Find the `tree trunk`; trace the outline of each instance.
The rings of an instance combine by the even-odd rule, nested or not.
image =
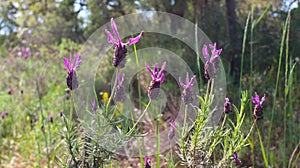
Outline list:
[[[227,29],[229,41],[230,46],[229,44],[228,59],[230,61],[231,65],[231,74],[235,76],[236,77],[238,77],[239,69],[239,63],[238,59],[234,59],[234,56],[239,53],[239,43],[237,35],[238,35],[237,30],[237,25],[235,9],[235,0],[226,0],[226,9],[227,21],[227,25],[228,31]]]

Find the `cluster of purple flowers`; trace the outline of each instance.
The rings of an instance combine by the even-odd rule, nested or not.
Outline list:
[[[255,96],[253,98],[252,96],[252,101],[255,105],[253,112],[254,113],[252,113],[255,119],[259,119],[263,118],[263,107],[262,105],[265,100],[266,100],[266,96],[264,95],[260,100],[260,96],[255,92]],[[224,113],[227,114],[233,113],[232,112],[232,108],[231,104],[229,100],[229,98],[225,98],[224,109]],[[237,151],[233,153],[233,158],[236,165],[241,166],[242,166],[242,162],[241,161],[238,157]]]
[[[13,48],[8,48],[8,51],[14,55],[16,57],[24,57],[22,58],[26,59],[30,56],[34,56],[34,55],[39,58],[40,57],[40,53],[38,52],[36,52],[32,51],[30,47],[20,47],[22,48],[18,48],[12,49]]]
[[[265,100],[266,100],[266,96],[264,95],[260,100],[260,96],[255,92],[255,96],[253,98],[252,96],[252,101],[255,105],[253,112],[253,115],[255,119],[259,119],[263,118],[263,105],[262,105]],[[226,114],[230,114],[232,112],[232,108],[231,104],[229,100],[229,98],[225,98],[224,109],[224,113]]]
[[[122,42],[116,25],[112,17],[110,21],[111,23],[112,31],[115,37],[115,39],[112,34],[109,30],[105,29],[105,31],[108,37],[108,43],[115,45],[114,52],[114,57],[112,63],[115,68],[121,68],[125,67],[126,62],[127,46],[132,45],[138,42],[142,36],[143,30],[137,37],[131,38],[125,43]],[[204,45],[202,49],[202,53],[205,59],[204,76],[207,80],[215,79],[220,65],[220,54],[222,53],[222,49],[216,49],[216,43],[212,44]],[[151,76],[151,81],[148,88],[148,96],[151,100],[158,99],[160,92],[160,86],[162,82],[163,84],[165,78],[164,71],[166,67],[166,62],[164,61],[159,71],[158,63],[154,64],[154,69],[151,69],[149,65],[146,64],[146,68]],[[73,60],[71,55],[69,59],[64,58],[64,63],[65,67],[68,71],[66,79],[67,86],[71,90],[78,88],[79,83],[78,78],[76,71],[79,67],[81,62],[81,56],[78,54],[76,54]],[[185,84],[179,76],[179,85],[183,88],[182,97],[183,102],[186,104],[192,103],[194,95],[192,91],[192,88],[196,80],[195,74],[191,79],[187,72]],[[124,101],[125,97],[125,92],[123,84],[125,74],[118,73],[117,83],[116,90],[114,94],[114,99],[116,102],[120,102]],[[257,119],[263,118],[263,107],[262,105],[265,100],[265,95],[260,99],[259,95],[255,92],[255,97],[252,98],[252,101],[255,105],[253,116]],[[174,138],[175,134],[175,130],[176,126],[174,120],[170,120],[170,125],[169,132],[168,136],[170,140]],[[227,99],[226,97],[224,105],[224,113],[228,114],[232,113],[232,106],[228,97]],[[237,165],[242,165],[242,163],[235,151],[233,155],[234,161]],[[151,164],[150,160],[147,156],[145,162],[145,168],[151,168]],[[22,49],[21,51],[23,55],[29,55],[29,49]],[[51,124],[53,121],[53,117],[51,113],[49,117]],[[41,127],[42,131],[44,132],[44,126]],[[68,93],[66,93],[67,100],[69,96]],[[95,101],[91,104],[95,107]],[[62,112],[60,114],[62,117]],[[210,53],[208,50],[209,47]]]

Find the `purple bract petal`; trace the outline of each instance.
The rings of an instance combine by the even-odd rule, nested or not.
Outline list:
[[[146,64],[146,68],[149,72],[151,74],[152,78],[156,76],[155,75],[151,68],[150,69],[149,65]]]
[[[111,25],[114,33],[118,41],[117,43],[120,43],[121,41],[117,28],[116,24],[115,23],[113,18],[111,18]]]
[[[70,64],[68,60],[66,59],[68,58],[62,58],[64,59],[64,63],[65,67],[69,72],[70,70]]]
[[[185,89],[190,89],[193,85],[195,81],[196,77],[195,75],[190,79],[189,80],[189,75],[187,71],[186,80],[186,84],[183,83],[180,77],[179,78],[179,82],[181,86]]]
[[[182,87],[184,87],[185,86],[181,79],[181,77],[179,77],[179,82]]]
[[[209,56],[208,52],[207,47],[205,44],[202,49],[202,52],[206,61],[209,61]]]
[[[166,65],[166,62],[164,62],[161,68],[161,69],[157,75],[157,77],[160,77],[164,70]]]
[[[128,42],[124,44],[126,46],[131,45],[137,43],[140,39],[142,35],[143,31],[139,34],[139,35],[133,38],[130,38]]]
[[[117,45],[118,44],[115,40],[110,32],[106,29],[105,30],[105,31],[108,37],[108,43],[114,44]]]
[[[266,99],[265,93],[261,100],[260,104],[262,105],[262,104]]]
[[[260,100],[259,96],[255,91],[255,97],[252,97],[252,102],[256,104],[260,104]]]

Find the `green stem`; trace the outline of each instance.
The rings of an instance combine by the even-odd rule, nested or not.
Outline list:
[[[284,132],[284,136],[283,159],[282,157],[283,163],[283,167],[286,167],[286,141],[287,123],[287,104],[288,106],[287,101],[288,91],[287,93],[288,87],[288,70],[289,68],[288,64],[289,54],[289,33],[290,25],[289,23],[290,19],[289,19],[290,14],[289,12],[286,22],[286,33],[287,31],[286,38],[286,51],[285,74],[285,83],[284,106],[284,129],[283,134]]]
[[[227,117],[227,115],[225,114],[222,124],[221,128],[223,128],[225,124]]]
[[[199,77],[200,89],[202,86],[202,81],[201,70],[200,57],[198,43],[198,20],[196,20],[195,29],[195,46],[196,50],[197,62]]]
[[[246,23],[244,30],[243,42],[242,47],[241,63],[240,78],[239,89],[239,93],[241,93],[242,87],[242,80],[243,74],[244,60],[245,46],[246,46],[247,36],[248,26],[250,17],[250,13],[249,12]]]
[[[266,155],[262,140],[258,126],[255,124],[257,129],[257,131],[259,138],[260,145],[263,158],[265,166],[265,167],[269,167],[268,163],[268,159]]]
[[[151,99],[150,99],[146,107],[143,112],[133,126],[127,134],[126,133],[127,136],[132,134],[132,133],[139,122],[145,114],[151,103]]]
[[[271,138],[272,126],[274,117],[274,113],[276,104],[278,88],[279,83],[280,75],[282,60],[284,44],[285,39],[286,35],[286,27],[287,23],[285,23],[284,27],[283,27],[281,43],[280,48],[279,58],[278,65],[276,81],[275,89],[273,95],[273,103],[271,115],[271,119],[268,133],[267,148],[268,150],[269,148]]]
[[[108,111],[108,107],[111,102],[112,98],[114,95],[115,89],[117,84],[118,78],[119,69],[117,67],[116,71],[116,75],[113,87],[111,93],[111,94],[106,105],[106,112],[105,113],[107,117]]]
[[[208,101],[209,93],[210,86],[211,80],[208,80],[207,89],[206,89],[205,102],[207,102]]]

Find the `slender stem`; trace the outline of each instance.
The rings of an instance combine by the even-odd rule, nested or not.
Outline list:
[[[223,128],[227,118],[227,115],[225,114],[222,124],[221,128]]]
[[[249,132],[244,140],[245,142],[247,140],[251,133],[253,129],[256,124],[257,119],[255,119],[251,127]]]
[[[265,166],[265,167],[269,167],[268,163],[268,159],[266,155],[262,140],[260,132],[258,127],[256,124],[257,131],[259,138],[260,145],[263,158]]]
[[[289,65],[288,67],[289,51],[289,34],[290,26],[289,17],[290,13],[289,12],[286,22],[286,43],[286,51],[285,68],[285,90],[288,90],[288,73]],[[287,101],[287,97],[289,93],[287,92],[285,92],[284,97],[284,132],[283,130],[284,136],[284,140],[283,154],[284,154],[282,159],[283,161],[283,167],[286,167],[286,150],[287,146],[286,141],[287,120],[287,105],[288,107]]]
[[[186,128],[186,122],[187,110],[188,106],[186,103],[184,113],[184,120],[183,127],[182,136],[186,135],[185,134]]]
[[[156,129],[157,143],[156,145],[157,147],[156,163],[156,167],[159,168],[160,166],[160,153],[161,155],[160,148],[160,135],[159,124],[159,120],[156,120]],[[158,115],[158,110],[156,110],[156,118]]]
[[[111,102],[112,98],[114,95],[115,89],[117,84],[118,78],[119,69],[117,67],[116,71],[116,75],[114,83],[111,94],[106,105],[106,112],[105,112],[107,116],[108,112],[108,107]]]
[[[209,100],[208,99],[209,94],[210,84],[211,80],[208,80],[207,89],[206,90],[205,101]]]
[[[210,90],[209,97],[211,97],[213,92],[214,86],[214,79],[212,79],[211,86],[210,85]]]
[[[134,129],[145,114],[151,103],[151,99],[150,99],[146,107],[143,112],[133,126],[127,134],[127,135],[131,135],[131,134],[134,130]]]
[[[196,50],[197,62],[199,77],[200,89],[202,86],[202,81],[201,70],[200,57],[198,43],[198,21],[196,18],[195,31],[195,46]]]
[[[241,93],[242,87],[242,80],[243,74],[244,60],[245,46],[246,46],[247,36],[248,26],[250,17],[250,13],[249,12],[246,23],[244,30],[243,43],[242,48],[241,63],[240,78],[239,89],[239,93]]]
[[[253,93],[253,87],[252,89],[253,84],[252,79],[253,81],[253,73],[252,75],[253,67],[253,38],[254,22],[254,17],[253,19],[254,11],[254,7],[253,0],[252,0],[251,5],[251,22],[250,39],[250,89],[249,87],[250,93]],[[252,149],[252,154],[251,159],[252,157],[252,162],[253,166],[255,164],[254,151],[254,145]],[[250,103],[250,109],[252,109],[252,103]],[[252,139],[254,139],[254,133],[252,136]]]
[[[269,148],[272,132],[272,127],[274,118],[274,114],[277,98],[278,87],[279,83],[280,75],[282,60],[284,45],[285,40],[286,36],[286,27],[287,23],[285,23],[285,24],[282,31],[282,35],[280,51],[279,56],[277,72],[275,88],[273,95],[273,104],[272,108],[270,124],[268,133],[267,148],[268,150]]]

